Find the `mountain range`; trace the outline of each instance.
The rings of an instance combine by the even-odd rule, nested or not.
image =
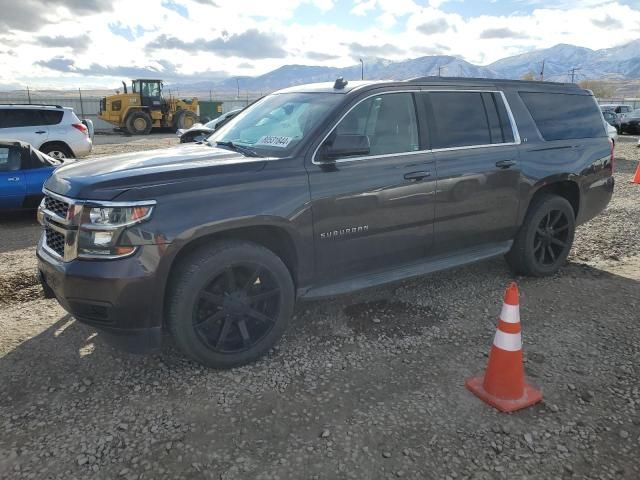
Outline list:
[[[427,56],[401,61],[394,61],[378,58],[364,58],[364,79],[380,80],[384,79],[401,80],[423,76],[434,76],[440,74],[444,76],[518,79],[530,73],[539,78],[542,62],[545,62],[544,79],[552,81],[570,81],[569,69],[576,68],[575,79],[622,80],[640,79],[640,38],[622,46],[597,50],[566,44],[559,44],[546,49],[537,50],[505,58],[485,66],[478,66],[456,57],[443,55]],[[361,77],[361,64],[346,67],[335,67],[300,65],[286,65],[265,74],[253,77],[245,76],[193,83],[175,84],[170,87],[185,91],[245,92],[268,92],[294,85],[334,80],[339,76],[353,80]]]

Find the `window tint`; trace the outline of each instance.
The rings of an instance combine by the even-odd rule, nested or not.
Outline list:
[[[2,109],[0,112],[0,128],[9,128],[24,127],[45,125],[43,118],[41,114],[42,110],[28,109]]]
[[[20,169],[20,151],[18,148],[8,147],[0,147],[0,172],[14,171]]]
[[[414,101],[412,93],[390,93],[369,98],[363,101],[353,108],[337,126],[332,135],[363,135],[369,137],[370,151],[369,156],[418,151],[419,147],[418,131]]]
[[[55,125],[59,124],[62,120],[64,113],[62,110],[40,110],[41,118],[41,125]]]
[[[601,137],[606,135],[600,112],[592,96],[588,95],[545,93],[520,92],[520,95],[532,116],[543,138],[547,141],[596,137]]]
[[[482,94],[474,92],[431,92],[429,96],[435,118],[433,148],[447,148],[491,144],[491,132]]]

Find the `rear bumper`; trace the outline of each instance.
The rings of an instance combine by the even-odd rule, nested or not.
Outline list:
[[[83,138],[79,140],[75,140],[69,145],[73,152],[76,158],[81,158],[87,156],[91,153],[93,147],[93,143],[92,139],[85,135],[83,135]]]
[[[106,340],[127,351],[139,353],[160,349],[162,332],[161,306],[155,304],[156,282],[157,247],[154,245],[142,246],[134,256],[118,260],[100,261],[75,260],[70,262],[63,262],[43,249],[40,241],[37,251],[39,274],[45,293],[56,298],[63,308],[71,314],[79,321],[100,330]]]

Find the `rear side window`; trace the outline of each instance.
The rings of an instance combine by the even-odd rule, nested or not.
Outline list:
[[[433,148],[450,148],[470,146],[510,143],[514,141],[513,133],[502,97],[496,92],[431,92],[428,94],[434,118]]]
[[[594,137],[601,137],[606,135],[601,114],[592,96],[587,95],[547,93],[520,92],[521,97],[534,120],[542,136],[546,141],[589,138]]]
[[[59,124],[62,120],[64,112],[60,110],[40,110],[42,121],[41,125],[55,125]]]

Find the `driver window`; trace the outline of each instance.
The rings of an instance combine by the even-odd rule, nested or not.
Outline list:
[[[370,146],[370,156],[417,151],[419,147],[419,140],[415,108],[412,93],[390,93],[368,98],[360,103],[348,113],[335,129],[333,135],[360,135],[368,137]]]
[[[20,151],[18,148],[6,147],[0,147],[0,172],[4,172],[13,171],[19,170],[21,165],[20,158]]]

